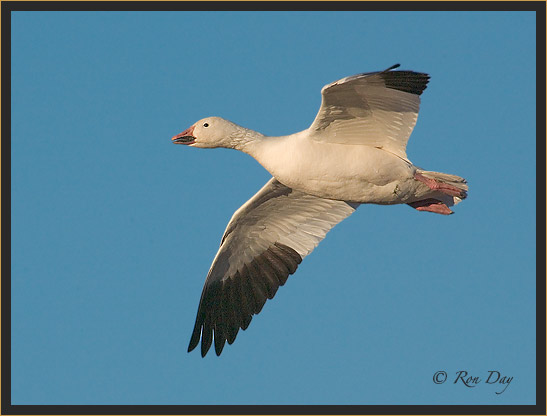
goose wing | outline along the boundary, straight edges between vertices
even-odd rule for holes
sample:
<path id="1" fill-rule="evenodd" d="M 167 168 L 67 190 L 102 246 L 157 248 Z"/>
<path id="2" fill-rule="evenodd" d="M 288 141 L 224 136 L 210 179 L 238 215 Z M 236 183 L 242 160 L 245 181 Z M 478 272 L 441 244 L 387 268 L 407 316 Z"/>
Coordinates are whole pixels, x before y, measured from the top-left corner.
<path id="1" fill-rule="evenodd" d="M 273 298 L 278 288 L 284 284 L 290 274 L 294 273 L 302 259 L 312 251 L 331 228 L 354 212 L 359 204 L 320 198 L 291 189 L 272 178 L 262 189 L 234 213 L 221 240 L 221 244 L 206 278 L 188 351 L 192 350 L 198 345 L 201 337 L 201 355 L 205 356 L 214 340 L 216 354 L 220 355 L 226 342 L 233 343 L 240 328 L 244 330 L 248 327 L 253 315 L 260 312 L 266 300 Z"/>
<path id="2" fill-rule="evenodd" d="M 366 145 L 382 148 L 406 159 L 406 144 L 417 120 L 420 103 L 420 96 L 425 89 L 430 78 L 428 74 L 409 71 L 392 71 L 398 64 L 380 72 L 365 73 L 343 78 L 322 88 L 322 104 L 316 117 L 309 129 L 310 137 L 316 140 L 351 145 Z"/>

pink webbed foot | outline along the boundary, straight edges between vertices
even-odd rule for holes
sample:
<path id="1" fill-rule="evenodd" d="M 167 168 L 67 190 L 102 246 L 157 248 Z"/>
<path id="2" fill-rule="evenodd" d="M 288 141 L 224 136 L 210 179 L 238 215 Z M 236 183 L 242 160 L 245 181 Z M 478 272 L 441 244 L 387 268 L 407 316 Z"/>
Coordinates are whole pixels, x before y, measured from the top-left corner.
<path id="1" fill-rule="evenodd" d="M 463 190 L 457 187 L 425 176 L 417 172 L 413 175 L 415 179 L 423 183 L 433 190 L 436 190 L 445 194 L 455 197 L 465 198 L 466 194 Z"/>
<path id="2" fill-rule="evenodd" d="M 453 213 L 448 207 L 448 206 L 440 201 L 435 199 L 431 198 L 407 204 L 409 205 L 417 210 L 431 212 L 444 215 L 449 215 Z"/>

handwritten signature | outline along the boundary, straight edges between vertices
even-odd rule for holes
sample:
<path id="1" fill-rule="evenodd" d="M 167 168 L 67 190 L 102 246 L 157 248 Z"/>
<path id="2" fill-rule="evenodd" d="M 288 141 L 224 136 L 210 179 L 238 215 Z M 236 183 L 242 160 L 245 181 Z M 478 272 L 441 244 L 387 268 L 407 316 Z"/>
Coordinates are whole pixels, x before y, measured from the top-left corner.
<path id="1" fill-rule="evenodd" d="M 496 391 L 496 394 L 503 394 L 515 377 L 502 375 L 501 371 L 493 370 L 489 370 L 486 378 L 485 379 L 479 376 L 470 375 L 468 371 L 460 370 L 455 373 L 453 384 L 461 384 L 468 388 L 473 388 L 482 383 L 492 385 L 504 386 L 500 391 Z M 448 375 L 446 372 L 441 370 L 436 372 L 433 376 L 433 380 L 435 384 L 442 384 L 447 381 Z"/>

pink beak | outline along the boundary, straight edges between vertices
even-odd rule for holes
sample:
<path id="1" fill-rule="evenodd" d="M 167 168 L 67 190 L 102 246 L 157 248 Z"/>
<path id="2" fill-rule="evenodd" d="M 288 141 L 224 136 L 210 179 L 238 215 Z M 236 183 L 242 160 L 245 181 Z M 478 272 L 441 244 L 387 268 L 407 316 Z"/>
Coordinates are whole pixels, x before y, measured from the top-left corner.
<path id="1" fill-rule="evenodd" d="M 173 143 L 178 144 L 190 145 L 194 143 L 195 143 L 195 137 L 193 136 L 194 126 L 191 126 L 190 128 L 186 130 L 181 133 L 174 136 L 171 139 Z"/>

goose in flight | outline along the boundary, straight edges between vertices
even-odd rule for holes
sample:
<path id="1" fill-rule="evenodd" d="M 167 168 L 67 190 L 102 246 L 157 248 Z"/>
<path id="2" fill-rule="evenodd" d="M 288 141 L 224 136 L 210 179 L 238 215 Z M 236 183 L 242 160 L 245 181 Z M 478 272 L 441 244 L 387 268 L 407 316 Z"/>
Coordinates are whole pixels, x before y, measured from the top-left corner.
<path id="1" fill-rule="evenodd" d="M 267 299 L 273 298 L 277 290 L 297 268 L 300 263 L 317 245 L 331 228 L 354 212 L 360 204 L 406 204 L 417 210 L 446 215 L 453 213 L 450 208 L 466 197 L 468 188 L 465 180 L 459 176 L 423 170 L 409 162 L 406 153 L 406 145 L 417 119 L 421 95 L 430 79 L 428 74 L 396 69 L 398 64 L 383 71 L 353 75 L 327 85 L 322 89 L 322 103 L 316 118 L 308 129 L 287 136 L 269 137 L 218 117 L 204 118 L 173 138 L 172 143 L 201 148 L 223 147 L 243 151 L 256 159 L 273 177 L 248 201 L 234 213 L 222 237 L 220 246 L 206 278 L 188 351 L 192 351 L 201 341 L 201 355 L 205 356 L 213 343 L 217 355 L 221 354 L 226 341 L 232 345 L 240 328 L 246 330 L 254 314 L 259 314 Z"/>

